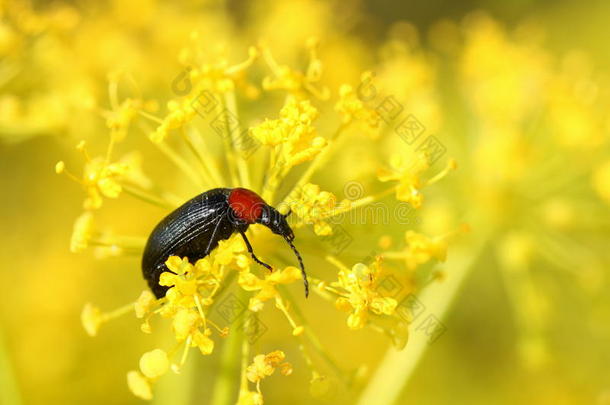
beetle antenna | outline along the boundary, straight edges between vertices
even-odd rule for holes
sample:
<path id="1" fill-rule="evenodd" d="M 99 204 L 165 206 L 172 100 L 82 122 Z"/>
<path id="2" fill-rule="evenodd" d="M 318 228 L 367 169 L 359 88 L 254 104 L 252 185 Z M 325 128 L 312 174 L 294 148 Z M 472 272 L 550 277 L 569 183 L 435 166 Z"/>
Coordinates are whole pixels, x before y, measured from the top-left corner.
<path id="1" fill-rule="evenodd" d="M 308 297 L 309 291 L 309 285 L 306 272 L 304 266 L 302 258 L 300 254 L 292 242 L 286 238 L 285 238 L 287 242 L 290 246 L 296 255 L 299 262 L 303 279 L 304 283 L 305 293 L 306 298 Z"/>

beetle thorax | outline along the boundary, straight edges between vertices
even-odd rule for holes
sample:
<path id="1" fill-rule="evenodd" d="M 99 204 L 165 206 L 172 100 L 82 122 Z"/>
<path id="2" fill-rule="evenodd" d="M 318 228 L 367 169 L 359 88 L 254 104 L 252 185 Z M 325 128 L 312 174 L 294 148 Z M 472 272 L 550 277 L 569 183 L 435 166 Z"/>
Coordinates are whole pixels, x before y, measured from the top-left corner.
<path id="1" fill-rule="evenodd" d="M 229 205 L 237 218 L 247 223 L 252 224 L 256 222 L 261 217 L 263 209 L 266 204 L 260 196 L 252 191 L 242 188 L 236 188 L 231 191 L 228 200 Z"/>

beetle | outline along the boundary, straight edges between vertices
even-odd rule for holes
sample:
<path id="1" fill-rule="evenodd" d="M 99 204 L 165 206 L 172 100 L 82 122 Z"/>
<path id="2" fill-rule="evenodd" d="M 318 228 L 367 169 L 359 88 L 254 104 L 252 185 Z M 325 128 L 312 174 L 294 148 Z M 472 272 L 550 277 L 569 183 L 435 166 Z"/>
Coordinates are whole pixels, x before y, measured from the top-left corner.
<path id="1" fill-rule="evenodd" d="M 164 272 L 171 272 L 164 263 L 170 255 L 186 257 L 192 262 L 207 256 L 216 248 L 221 240 L 225 240 L 236 233 L 240 233 L 253 260 L 272 272 L 272 267 L 257 258 L 245 233 L 249 226 L 256 223 L 266 226 L 275 234 L 282 236 L 293 250 L 299 262 L 304 283 L 306 298 L 309 292 L 308 280 L 302 258 L 293 243 L 295 236 L 286 219 L 290 213 L 283 215 L 266 203 L 256 192 L 243 188 L 215 188 L 198 195 L 176 209 L 159 222 L 150 235 L 146 244 L 142 259 L 142 272 L 151 290 L 158 299 L 164 297 L 169 287 L 159 285 L 160 275 Z"/>

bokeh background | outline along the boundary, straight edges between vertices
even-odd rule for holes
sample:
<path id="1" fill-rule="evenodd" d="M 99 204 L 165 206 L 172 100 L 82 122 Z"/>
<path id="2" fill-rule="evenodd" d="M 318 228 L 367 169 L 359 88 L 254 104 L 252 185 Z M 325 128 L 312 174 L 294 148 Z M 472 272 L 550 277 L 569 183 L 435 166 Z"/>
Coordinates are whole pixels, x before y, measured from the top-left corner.
<path id="1" fill-rule="evenodd" d="M 53 171 L 58 159 L 78 168 L 82 159 L 73 146 L 84 138 L 92 150 L 105 148 L 105 122 L 93 107 L 107 104 L 108 77 L 118 71 L 130 72 L 134 85 L 146 98 L 171 98 L 171 82 L 181 70 L 179 52 L 198 30 L 198 40 L 213 49 L 221 44 L 233 60 L 242 60 L 246 47 L 262 38 L 269 42 L 278 61 L 303 64 L 303 44 L 312 35 L 321 39 L 320 58 L 325 64 L 325 84 L 357 83 L 362 70 L 385 73 L 386 87 L 447 147 L 447 156 L 455 157 L 460 168 L 428 191 L 421 215 L 425 228 L 433 232 L 468 222 L 472 231 L 451 244 L 441 284 L 459 277 L 454 289 L 431 291 L 450 302 L 430 304 L 430 310 L 442 318 L 447 330 L 438 340 L 412 354 L 413 369 L 392 368 L 387 361 L 388 340 L 368 329 L 355 333 L 346 329 L 342 315 L 331 314 L 315 299 L 305 311 L 330 353 L 348 370 L 365 365 L 353 390 L 324 399 L 309 396 L 307 375 L 297 367 L 289 379 L 274 377 L 264 384 L 266 403 L 355 403 L 380 390 L 397 391 L 397 403 L 442 404 L 508 404 L 530 402 L 542 404 L 610 404 L 610 309 L 608 295 L 610 216 L 610 142 L 609 95 L 610 49 L 607 42 L 610 3 L 602 1 L 354 1 L 185 1 L 164 3 L 151 0 L 119 1 L 2 2 L 0 14 L 0 187 L 3 191 L 1 222 L 0 400 L 2 404 L 139 404 L 126 387 L 125 372 L 135 367 L 141 353 L 169 336 L 144 336 L 132 316 L 109 323 L 94 340 L 85 334 L 79 318 L 84 302 L 92 301 L 107 309 L 132 301 L 143 287 L 137 257 L 114 257 L 96 261 L 92 252 L 69 253 L 73 221 L 81 213 L 82 190 Z M 155 403 L 180 404 L 207 403 L 220 359 L 192 355 L 184 375 L 163 378 Z M 110 201 L 99 219 L 126 232 L 148 230 L 160 216 L 158 210 L 142 210 L 135 200 Z M 367 187 L 374 187 L 354 158 L 366 158 L 366 152 L 347 149 L 336 165 Z M 174 175 L 150 162 L 146 168 L 160 183 L 176 181 Z M 137 147 L 144 154 L 155 152 L 143 139 L 127 138 L 126 150 Z M 265 348 L 273 349 L 287 337 L 271 330 Z M 394 375 L 392 387 L 384 387 L 377 370 Z M 362 258 L 374 242 L 363 239 L 357 247 Z M 342 182 L 328 179 L 329 188 L 342 191 Z M 376 235 L 400 233 L 388 227 Z M 298 358 L 298 348 L 286 350 Z"/>

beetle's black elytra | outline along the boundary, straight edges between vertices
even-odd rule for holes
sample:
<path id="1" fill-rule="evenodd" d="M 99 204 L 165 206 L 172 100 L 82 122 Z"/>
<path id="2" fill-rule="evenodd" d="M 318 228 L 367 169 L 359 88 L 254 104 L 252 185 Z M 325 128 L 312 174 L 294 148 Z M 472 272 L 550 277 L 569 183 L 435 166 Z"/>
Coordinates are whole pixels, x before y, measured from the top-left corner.
<path id="1" fill-rule="evenodd" d="M 218 246 L 219 241 L 227 239 L 235 233 L 240 233 L 254 261 L 270 270 L 271 266 L 261 261 L 257 258 L 245 233 L 250 224 L 258 223 L 268 227 L 273 233 L 283 236 L 294 252 L 298 259 L 303 277 L 306 297 L 308 296 L 309 290 L 307 277 L 301 256 L 293 244 L 294 234 L 286 219 L 287 215 L 282 215 L 274 208 L 265 203 L 263 199 L 252 191 L 241 188 L 216 188 L 203 193 L 193 198 L 169 214 L 154 228 L 147 241 L 142 260 L 142 272 L 156 298 L 164 297 L 168 287 L 159 285 L 160 274 L 169 270 L 164 264 L 169 256 L 187 257 L 193 262 L 206 256 Z"/>

